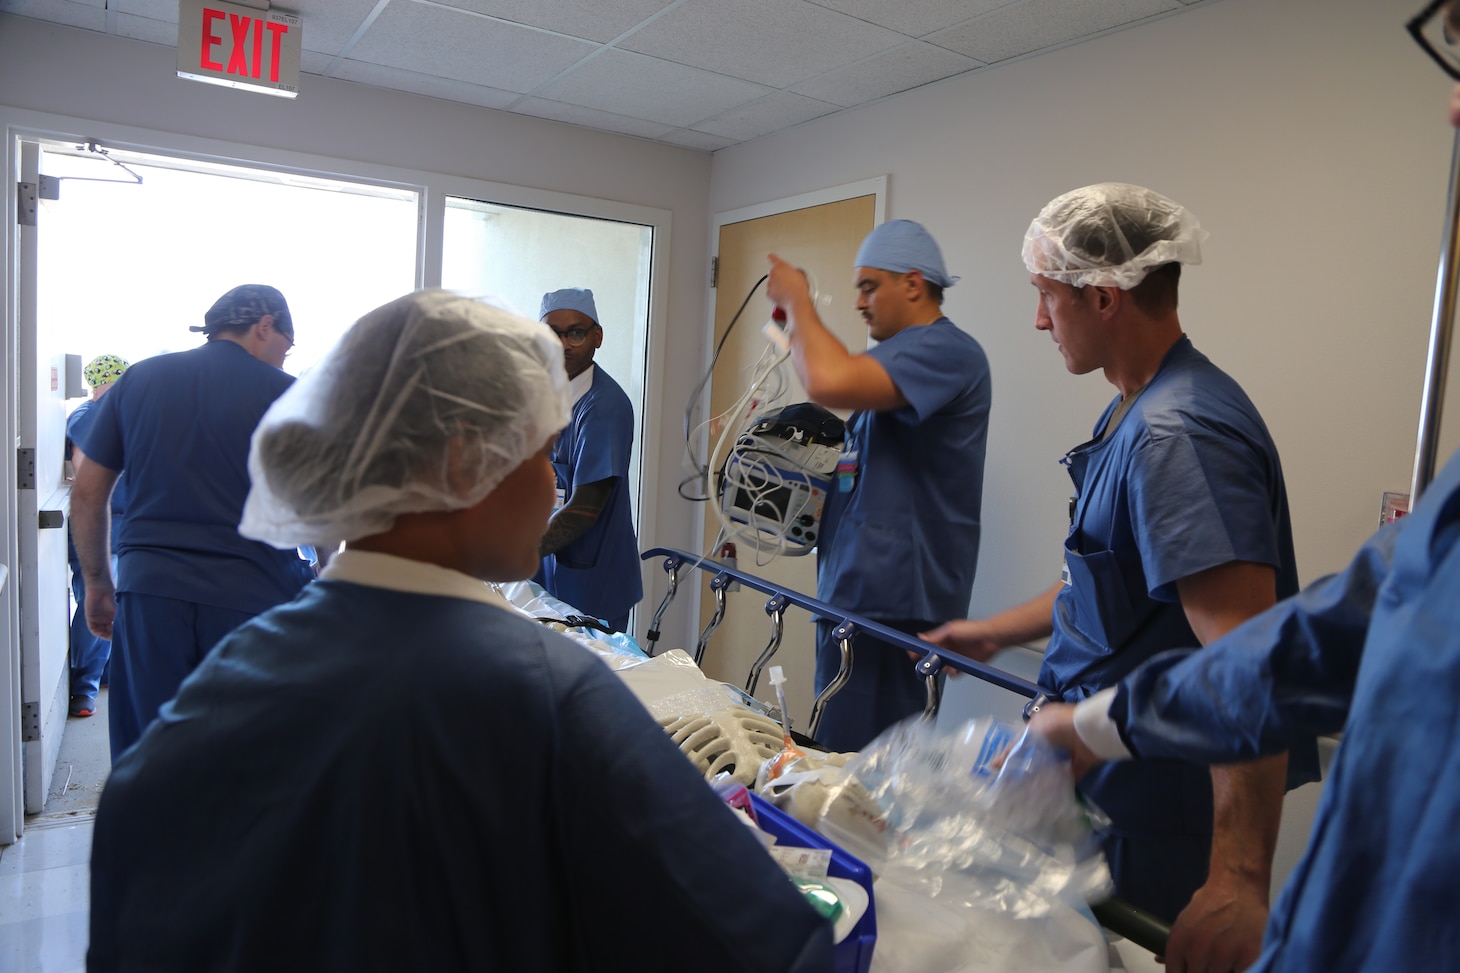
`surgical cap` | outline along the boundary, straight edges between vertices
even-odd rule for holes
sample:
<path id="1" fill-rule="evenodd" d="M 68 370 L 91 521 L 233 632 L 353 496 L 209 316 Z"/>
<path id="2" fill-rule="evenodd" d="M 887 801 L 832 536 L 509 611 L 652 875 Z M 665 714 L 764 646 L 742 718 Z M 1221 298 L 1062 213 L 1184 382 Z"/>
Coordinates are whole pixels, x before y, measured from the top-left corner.
<path id="1" fill-rule="evenodd" d="M 895 220 L 881 223 L 863 240 L 853 266 L 874 268 L 899 273 L 915 270 L 920 272 L 924 279 L 943 288 L 951 287 L 960 278 L 948 276 L 939 246 L 923 226 L 913 221 Z"/>
<path id="2" fill-rule="evenodd" d="M 544 294 L 539 311 L 539 320 L 544 319 L 548 313 L 557 310 L 572 310 L 584 314 L 596 324 L 600 323 L 591 289 L 581 288 L 565 288 Z"/>
<path id="3" fill-rule="evenodd" d="M 322 361 L 293 384 L 267 411 L 253 436 L 248 463 L 251 482 L 239 533 L 277 546 L 328 545 L 385 532 L 401 514 L 466 508 L 479 502 L 569 421 L 569 402 L 561 343 L 541 324 L 481 302 L 442 291 L 420 291 L 371 311 L 354 324 Z"/>
<path id="4" fill-rule="evenodd" d="M 1110 285 L 1127 291 L 1142 282 L 1151 270 L 1166 263 L 1201 264 L 1200 242 L 1208 236 L 1188 209 L 1153 191 L 1129 184 L 1103 183 L 1067 192 L 1047 204 L 1027 230 L 1021 254 L 1028 271 L 1079 287 Z"/>
<path id="5" fill-rule="evenodd" d="M 95 358 L 83 368 L 83 376 L 88 386 L 94 389 L 100 386 L 114 383 L 129 368 L 129 363 L 118 355 L 104 354 Z"/>
<path id="6" fill-rule="evenodd" d="M 250 327 L 266 315 L 274 315 L 274 328 L 291 337 L 294 330 L 288 305 L 280 291 L 268 285 L 247 284 L 234 287 L 217 300 L 205 314 L 205 324 L 201 326 L 190 326 L 189 331 L 213 335 L 220 331 Z"/>

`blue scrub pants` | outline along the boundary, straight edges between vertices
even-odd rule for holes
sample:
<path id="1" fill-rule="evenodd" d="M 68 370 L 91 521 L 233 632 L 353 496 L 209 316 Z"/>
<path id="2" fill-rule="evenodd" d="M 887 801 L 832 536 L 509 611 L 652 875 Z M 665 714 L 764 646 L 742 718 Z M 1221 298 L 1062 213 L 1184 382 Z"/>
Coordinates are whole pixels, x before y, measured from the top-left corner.
<path id="1" fill-rule="evenodd" d="M 111 642 L 96 636 L 89 631 L 85 616 L 85 585 L 78 566 L 72 570 L 71 585 L 76 607 L 71 621 L 69 651 L 70 673 L 70 696 L 82 696 L 94 700 L 104 675 L 111 652 Z"/>
<path id="2" fill-rule="evenodd" d="M 109 691 L 110 750 L 113 762 L 139 738 L 183 682 L 222 638 L 257 614 L 134 592 L 119 592 L 116 599 L 116 614 L 113 627 L 113 660 Z"/>
<path id="3" fill-rule="evenodd" d="M 923 713 L 927 700 L 925 681 L 915 673 L 915 663 L 903 648 L 861 632 L 856 635 L 852 644 L 852 674 L 846 685 L 825 705 L 815 739 L 828 750 L 840 752 L 858 751 L 889 726 L 907 717 Z M 838 623 L 818 619 L 817 629 L 815 689 L 818 694 L 834 680 L 840 665 L 840 648 L 832 635 Z M 936 628 L 938 623 L 916 620 L 878 620 L 880 624 L 911 635 Z"/>
<path id="4" fill-rule="evenodd" d="M 1189 902 L 1195 891 L 1205 884 L 1208 874 L 1211 848 L 1211 835 L 1149 835 L 1126 837 L 1111 835 L 1102 842 L 1114 883 L 1117 897 L 1147 911 L 1169 923 L 1173 922 Z"/>

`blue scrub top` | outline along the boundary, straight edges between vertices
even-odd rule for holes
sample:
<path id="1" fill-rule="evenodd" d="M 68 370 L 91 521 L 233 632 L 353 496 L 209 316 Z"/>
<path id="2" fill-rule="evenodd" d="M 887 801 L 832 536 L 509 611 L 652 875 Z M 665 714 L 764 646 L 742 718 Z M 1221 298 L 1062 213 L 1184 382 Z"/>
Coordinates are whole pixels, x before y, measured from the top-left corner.
<path id="1" fill-rule="evenodd" d="M 617 478 L 599 520 L 581 536 L 543 560 L 540 581 L 549 593 L 590 616 L 609 620 L 621 618 L 643 597 L 638 544 L 634 529 L 629 493 L 629 468 L 634 437 L 634 417 L 631 402 L 616 381 L 595 364 L 590 388 L 573 406 L 569 425 L 559 433 L 552 455 L 558 486 L 566 500 L 579 485 Z"/>
<path id="2" fill-rule="evenodd" d="M 323 579 L 293 601 L 244 624 L 217 646 L 112 771 L 95 820 L 88 969 L 490 971 L 621 970 L 714 973 L 830 973 L 832 932 L 622 682 L 597 657 L 533 620 L 481 602 Z"/>
<path id="3" fill-rule="evenodd" d="M 1342 729 L 1343 736 L 1320 801 L 1307 852 L 1277 900 L 1255 972 L 1453 969 L 1460 954 L 1460 928 L 1453 905 L 1460 894 L 1460 741 L 1455 714 L 1460 697 L 1460 458 L 1457 453 L 1422 496 L 1413 513 L 1372 536 L 1343 573 L 1320 580 L 1197 653 L 1170 653 L 1141 668 L 1121 685 L 1110 712 L 1128 745 L 1137 755 L 1207 761 L 1244 760 L 1290 747 L 1298 739 Z"/>
<path id="4" fill-rule="evenodd" d="M 979 550 L 981 502 L 991 384 L 987 359 L 978 341 L 944 317 L 929 325 L 909 327 L 867 351 L 886 371 L 909 405 L 887 412 L 858 411 L 848 423 L 849 441 L 823 511 L 818 568 L 818 599 L 876 620 L 922 620 L 935 623 L 967 614 Z"/>
<path id="5" fill-rule="evenodd" d="M 265 411 L 292 382 L 292 376 L 257 359 L 235 342 L 216 338 L 193 350 L 144 359 L 129 368 L 97 405 L 92 423 L 77 443 L 89 459 L 127 475 L 128 496 L 115 550 L 118 557 L 117 591 L 148 594 L 246 612 L 258 612 L 294 597 L 311 576 L 296 550 L 281 550 L 242 537 L 236 532 L 250 483 L 246 465 L 251 435 Z"/>
<path id="6" fill-rule="evenodd" d="M 96 400 L 88 399 L 77 406 L 67 419 L 65 457 L 69 460 L 73 458 L 72 446 L 84 436 L 95 418 Z M 122 517 L 126 507 L 127 479 L 124 473 L 118 478 L 110 498 L 110 540 L 113 556 L 116 550 Z M 79 559 L 75 551 L 68 523 L 68 560 L 73 570 L 79 572 Z"/>
<path id="7" fill-rule="evenodd" d="M 1063 460 L 1075 486 L 1075 511 L 1064 549 L 1069 581 L 1058 594 L 1040 684 L 1073 702 L 1116 682 L 1154 654 L 1168 649 L 1198 645 L 1178 598 L 1176 581 L 1234 560 L 1266 564 L 1275 568 L 1277 597 L 1287 597 L 1299 589 L 1286 491 L 1276 447 L 1254 405 L 1237 384 L 1182 337 L 1168 352 L 1155 375 L 1108 437 L 1099 438 L 1120 400 L 1112 401 L 1096 424 L 1093 440 L 1072 450 Z"/>
<path id="8" fill-rule="evenodd" d="M 1106 439 L 1099 438 L 1120 400 L 1112 401 L 1096 425 L 1093 440 L 1072 450 L 1064 460 L 1077 492 L 1073 520 L 1064 548 L 1069 581 L 1055 598 L 1053 625 L 1039 680 L 1046 692 L 1072 703 L 1114 683 L 1159 652 L 1199 645 L 1178 598 L 1177 580 L 1235 560 L 1267 564 L 1276 570 L 1276 596 L 1283 599 L 1299 590 L 1286 491 L 1276 447 L 1254 405 L 1237 384 L 1182 337 L 1168 352 L 1155 375 Z M 1103 764 L 1082 778 L 1081 790 L 1111 817 L 1113 836 L 1202 835 L 1213 830 L 1210 770 L 1192 763 L 1155 762 Z M 1317 743 L 1308 739 L 1289 755 L 1289 787 L 1318 779 Z"/>

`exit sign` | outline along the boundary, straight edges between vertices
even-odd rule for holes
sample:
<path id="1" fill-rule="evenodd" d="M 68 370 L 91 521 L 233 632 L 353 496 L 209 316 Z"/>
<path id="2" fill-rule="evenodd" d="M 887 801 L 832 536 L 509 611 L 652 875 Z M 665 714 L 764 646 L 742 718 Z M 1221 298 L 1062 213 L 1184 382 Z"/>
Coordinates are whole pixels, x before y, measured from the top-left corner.
<path id="1" fill-rule="evenodd" d="M 180 0 L 178 32 L 178 77 L 292 98 L 297 96 L 302 45 L 301 20 L 298 15 L 216 0 Z"/>

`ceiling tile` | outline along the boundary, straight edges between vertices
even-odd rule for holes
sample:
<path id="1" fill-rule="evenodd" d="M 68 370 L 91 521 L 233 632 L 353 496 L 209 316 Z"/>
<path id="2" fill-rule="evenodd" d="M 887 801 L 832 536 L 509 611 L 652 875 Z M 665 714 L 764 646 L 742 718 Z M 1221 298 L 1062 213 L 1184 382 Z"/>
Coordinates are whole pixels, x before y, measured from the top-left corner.
<path id="1" fill-rule="evenodd" d="M 736 107 L 695 125 L 694 130 L 742 141 L 752 139 L 839 110 L 835 105 L 786 91 L 778 91 L 750 103 Z"/>
<path id="2" fill-rule="evenodd" d="M 178 23 L 179 7 L 179 0 L 103 0 L 107 9 L 112 12 L 132 15 L 174 24 Z"/>
<path id="3" fill-rule="evenodd" d="M 930 44 L 914 41 L 856 63 L 833 70 L 795 86 L 792 91 L 844 107 L 849 107 L 981 67 L 981 62 Z"/>
<path id="4" fill-rule="evenodd" d="M 610 41 L 665 8 L 674 4 L 675 0 L 445 0 L 441 5 L 454 7 L 600 42 Z"/>
<path id="5" fill-rule="evenodd" d="M 619 43 L 618 47 L 782 89 L 853 59 L 858 59 L 904 42 L 905 36 L 802 0 L 688 0 Z"/>
<path id="6" fill-rule="evenodd" d="M 301 73 L 322 76 L 328 76 L 328 69 L 336 62 L 336 58 L 331 54 L 304 49 L 301 53 Z"/>
<path id="7" fill-rule="evenodd" d="M 916 3 L 905 0 L 810 0 L 819 5 L 915 37 L 955 25 L 1008 4 L 1016 0 L 920 0 Z"/>
<path id="8" fill-rule="evenodd" d="M 307 0 L 290 0 L 287 5 L 281 3 L 281 8 L 297 14 L 302 18 L 302 45 L 305 51 L 319 51 L 334 55 L 353 56 L 345 47 L 376 7 L 376 0 L 331 0 L 311 3 Z"/>
<path id="9" fill-rule="evenodd" d="M 490 108 L 503 108 L 521 96 L 516 93 L 422 73 L 348 59 L 336 61 L 331 76 L 340 79 Z"/>
<path id="10" fill-rule="evenodd" d="M 648 138 L 656 138 L 669 131 L 669 126 L 661 123 L 535 97 L 527 97 L 510 107 L 515 112 L 592 128 Z"/>
<path id="11" fill-rule="evenodd" d="M 992 63 L 1076 39 L 1180 7 L 1177 0 L 1024 0 L 962 25 L 928 36 L 927 41 L 985 62 Z"/>
<path id="12" fill-rule="evenodd" d="M 511 91 L 528 92 L 596 49 L 590 44 L 530 29 L 502 24 L 449 9 L 413 3 L 391 2 L 347 55 L 351 59 Z"/>
<path id="13" fill-rule="evenodd" d="M 283 8 L 300 16 L 303 22 L 302 41 L 304 51 L 322 51 L 332 55 L 338 54 L 375 7 L 377 0 L 330 0 L 324 2 L 305 0 L 289 0 L 288 5 Z M 177 24 L 179 0 L 99 0 L 111 11 L 139 16 L 157 21 Z"/>
<path id="14" fill-rule="evenodd" d="M 178 26 L 175 18 L 169 22 L 117 12 L 115 16 L 115 26 L 114 31 L 117 36 L 130 38 L 173 47 L 177 47 L 178 35 Z"/>
<path id="15" fill-rule="evenodd" d="M 768 93 L 773 89 L 745 81 L 630 52 L 609 49 L 531 94 L 571 104 L 576 104 L 660 122 L 673 126 L 686 126 Z"/>
<path id="16" fill-rule="evenodd" d="M 675 129 L 668 134 L 660 137 L 659 141 L 665 142 L 703 151 L 713 152 L 718 149 L 734 144 L 734 140 L 687 129 Z"/>
<path id="17" fill-rule="evenodd" d="M 100 31 L 106 31 L 106 12 L 104 8 L 105 0 L 91 0 L 87 2 L 73 2 L 69 0 L 0 0 L 0 12 L 23 16 L 48 22 Z"/>

